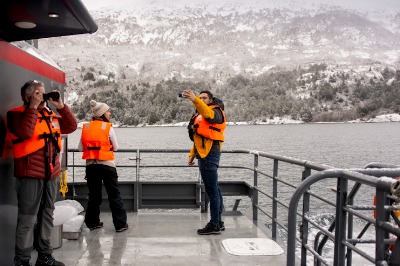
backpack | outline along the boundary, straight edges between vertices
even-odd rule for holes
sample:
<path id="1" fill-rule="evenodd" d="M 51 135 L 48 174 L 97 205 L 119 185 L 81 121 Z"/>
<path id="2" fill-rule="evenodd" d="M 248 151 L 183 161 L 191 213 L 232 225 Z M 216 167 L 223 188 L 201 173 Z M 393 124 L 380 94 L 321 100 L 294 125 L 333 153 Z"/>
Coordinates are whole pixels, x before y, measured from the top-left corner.
<path id="1" fill-rule="evenodd" d="M 196 114 L 192 116 L 187 127 L 188 131 L 189 137 L 191 140 L 192 141 L 194 141 L 194 137 L 193 139 L 194 133 L 194 122 L 197 116 L 197 114 Z"/>

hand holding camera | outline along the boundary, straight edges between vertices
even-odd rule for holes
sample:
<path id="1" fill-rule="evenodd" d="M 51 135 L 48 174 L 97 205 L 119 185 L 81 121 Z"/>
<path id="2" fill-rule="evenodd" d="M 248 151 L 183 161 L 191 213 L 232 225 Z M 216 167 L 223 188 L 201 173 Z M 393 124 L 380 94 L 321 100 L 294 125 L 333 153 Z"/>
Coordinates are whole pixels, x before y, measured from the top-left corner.
<path id="1" fill-rule="evenodd" d="M 196 97 L 195 93 L 191 90 L 189 89 L 185 89 L 187 90 L 184 90 L 177 95 L 182 98 L 187 98 L 191 100 L 192 101 L 194 101 Z"/>

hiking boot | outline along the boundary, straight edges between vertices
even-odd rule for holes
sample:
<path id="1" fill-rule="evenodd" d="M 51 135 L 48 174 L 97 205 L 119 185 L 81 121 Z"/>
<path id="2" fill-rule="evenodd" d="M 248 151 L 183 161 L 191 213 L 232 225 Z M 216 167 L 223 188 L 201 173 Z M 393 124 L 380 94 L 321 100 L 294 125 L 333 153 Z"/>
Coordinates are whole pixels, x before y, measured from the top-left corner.
<path id="1" fill-rule="evenodd" d="M 100 228 L 104 227 L 103 226 L 103 222 L 99 222 L 99 224 L 95 226 L 91 227 L 89 227 L 90 230 L 94 230 Z"/>
<path id="2" fill-rule="evenodd" d="M 65 266 L 65 264 L 59 261 L 55 260 L 55 258 L 51 255 L 53 254 L 39 254 L 36 262 L 35 266 Z"/>
<path id="3" fill-rule="evenodd" d="M 31 266 L 31 263 L 28 261 L 15 261 L 14 265 L 17 266 Z"/>
<path id="4" fill-rule="evenodd" d="M 129 228 L 128 224 L 125 224 L 122 228 L 118 229 L 116 229 L 116 232 L 122 232 L 129 229 Z"/>
<path id="5" fill-rule="evenodd" d="M 216 234 L 220 234 L 221 232 L 219 225 L 215 226 L 213 225 L 209 222 L 204 228 L 196 230 L 199 235 L 205 235 Z"/>
<path id="6" fill-rule="evenodd" d="M 220 231 L 224 231 L 225 229 L 224 222 L 222 221 L 219 222 Z"/>

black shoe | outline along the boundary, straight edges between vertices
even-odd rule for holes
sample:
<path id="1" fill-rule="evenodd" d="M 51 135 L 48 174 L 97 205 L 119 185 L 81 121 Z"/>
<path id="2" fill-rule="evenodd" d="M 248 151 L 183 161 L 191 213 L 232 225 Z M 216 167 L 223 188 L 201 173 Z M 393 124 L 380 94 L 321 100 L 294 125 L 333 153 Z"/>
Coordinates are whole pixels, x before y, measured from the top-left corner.
<path id="1" fill-rule="evenodd" d="M 116 232 L 122 232 L 129 229 L 129 228 L 128 224 L 125 224 L 122 228 L 118 229 L 116 229 Z"/>
<path id="2" fill-rule="evenodd" d="M 222 221 L 219 222 L 220 231 L 224 231 L 225 229 L 224 222 Z"/>
<path id="3" fill-rule="evenodd" d="M 103 222 L 99 222 L 99 224 L 95 226 L 91 227 L 89 227 L 90 230 L 94 230 L 100 228 L 104 227 L 103 226 Z"/>
<path id="4" fill-rule="evenodd" d="M 13 264 L 16 266 L 31 266 L 31 263 L 28 261 L 17 261 Z"/>
<path id="5" fill-rule="evenodd" d="M 199 235 L 205 235 L 216 234 L 220 234 L 221 232 L 220 227 L 218 225 L 216 226 L 213 225 L 209 222 L 204 228 L 196 230 Z"/>
<path id="6" fill-rule="evenodd" d="M 50 254 L 39 254 L 36 262 L 35 266 L 65 266 L 65 264 L 59 261 L 55 260 L 55 258 Z"/>

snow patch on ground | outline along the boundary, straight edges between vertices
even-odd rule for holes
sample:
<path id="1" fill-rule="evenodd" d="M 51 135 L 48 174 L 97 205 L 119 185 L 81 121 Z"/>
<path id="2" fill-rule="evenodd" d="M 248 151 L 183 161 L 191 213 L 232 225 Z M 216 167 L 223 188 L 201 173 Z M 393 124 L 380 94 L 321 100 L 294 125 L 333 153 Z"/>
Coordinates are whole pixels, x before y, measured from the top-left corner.
<path id="1" fill-rule="evenodd" d="M 366 122 L 400 122 L 400 114 L 395 113 L 393 114 L 388 114 L 376 116 L 376 117 L 369 120 Z"/>

